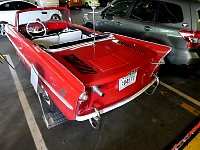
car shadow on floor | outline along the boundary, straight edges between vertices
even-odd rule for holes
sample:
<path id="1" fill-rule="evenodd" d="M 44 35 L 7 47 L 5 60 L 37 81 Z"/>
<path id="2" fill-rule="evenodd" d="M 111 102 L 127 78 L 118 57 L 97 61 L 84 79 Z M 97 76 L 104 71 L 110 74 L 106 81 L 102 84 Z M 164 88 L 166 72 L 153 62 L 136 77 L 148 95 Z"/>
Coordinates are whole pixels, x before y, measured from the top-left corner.
<path id="1" fill-rule="evenodd" d="M 192 75 L 200 78 L 200 67 L 185 66 L 184 64 L 184 66 L 172 65 L 164 64 L 166 65 L 162 65 L 159 70 L 158 75 L 159 76 L 166 76 L 170 77 L 175 76 L 179 77 L 186 78 Z"/>

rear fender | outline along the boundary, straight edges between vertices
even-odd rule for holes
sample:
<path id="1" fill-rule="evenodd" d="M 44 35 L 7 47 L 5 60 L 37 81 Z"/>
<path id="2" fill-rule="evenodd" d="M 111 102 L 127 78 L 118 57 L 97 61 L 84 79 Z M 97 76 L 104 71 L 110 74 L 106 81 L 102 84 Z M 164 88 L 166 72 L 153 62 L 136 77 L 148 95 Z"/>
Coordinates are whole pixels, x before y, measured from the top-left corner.
<path id="1" fill-rule="evenodd" d="M 162 62 L 166 55 L 171 51 L 171 47 L 164 45 L 159 44 L 146 41 L 138 39 L 128 37 L 120 35 L 115 34 L 115 37 L 119 40 L 128 44 L 129 45 L 131 45 L 130 48 L 133 47 L 137 46 L 144 54 L 147 59 L 149 59 L 150 67 L 150 76 L 152 76 L 156 70 L 159 66 L 159 65 L 163 63 L 164 62 Z"/>

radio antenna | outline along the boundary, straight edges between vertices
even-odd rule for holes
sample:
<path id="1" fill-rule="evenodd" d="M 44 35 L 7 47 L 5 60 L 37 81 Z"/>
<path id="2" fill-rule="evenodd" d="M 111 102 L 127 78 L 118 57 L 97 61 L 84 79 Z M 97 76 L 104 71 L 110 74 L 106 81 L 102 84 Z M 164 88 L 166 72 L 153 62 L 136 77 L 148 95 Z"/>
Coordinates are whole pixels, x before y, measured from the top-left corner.
<path id="1" fill-rule="evenodd" d="M 96 41 L 95 40 L 95 31 L 96 33 L 95 29 L 96 31 L 95 26 L 95 10 L 98 5 L 98 3 L 96 2 L 92 2 L 90 5 L 93 11 L 93 34 L 94 38 L 93 36 L 94 40 L 94 42 L 93 40 L 94 44 L 93 42 L 94 46 Z"/>

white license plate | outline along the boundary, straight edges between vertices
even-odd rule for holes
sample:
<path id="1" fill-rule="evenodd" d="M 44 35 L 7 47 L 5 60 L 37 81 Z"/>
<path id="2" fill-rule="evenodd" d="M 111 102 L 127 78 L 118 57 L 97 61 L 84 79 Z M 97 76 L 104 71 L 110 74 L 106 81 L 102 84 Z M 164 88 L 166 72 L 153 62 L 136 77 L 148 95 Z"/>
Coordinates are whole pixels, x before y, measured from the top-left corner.
<path id="1" fill-rule="evenodd" d="M 123 77 L 119 79 L 119 91 L 120 91 L 132 84 L 136 82 L 137 73 L 137 69 L 136 71 L 134 71 L 128 74 L 130 75 Z"/>
<path id="2" fill-rule="evenodd" d="M 77 2 L 79 0 L 73 0 L 73 2 Z"/>

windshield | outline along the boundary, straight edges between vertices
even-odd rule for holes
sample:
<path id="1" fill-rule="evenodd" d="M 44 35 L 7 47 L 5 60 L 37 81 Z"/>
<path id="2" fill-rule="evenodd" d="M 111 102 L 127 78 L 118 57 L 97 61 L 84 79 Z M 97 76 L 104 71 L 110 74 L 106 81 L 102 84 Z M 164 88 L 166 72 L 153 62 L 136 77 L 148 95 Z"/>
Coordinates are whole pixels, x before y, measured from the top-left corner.
<path id="1" fill-rule="evenodd" d="M 120 1 L 114 1 L 107 9 L 103 11 L 103 14 L 107 16 L 114 16 L 125 17 L 126 14 L 130 7 L 133 2 L 133 0 L 124 0 Z"/>
<path id="2" fill-rule="evenodd" d="M 51 20 L 57 20 L 66 21 L 70 21 L 69 14 L 69 13 L 68 9 L 61 8 L 55 7 L 47 8 L 38 8 L 25 10 L 19 11 L 17 13 L 17 22 L 18 26 L 29 23 L 30 22 L 38 21 L 45 22 Z"/>

